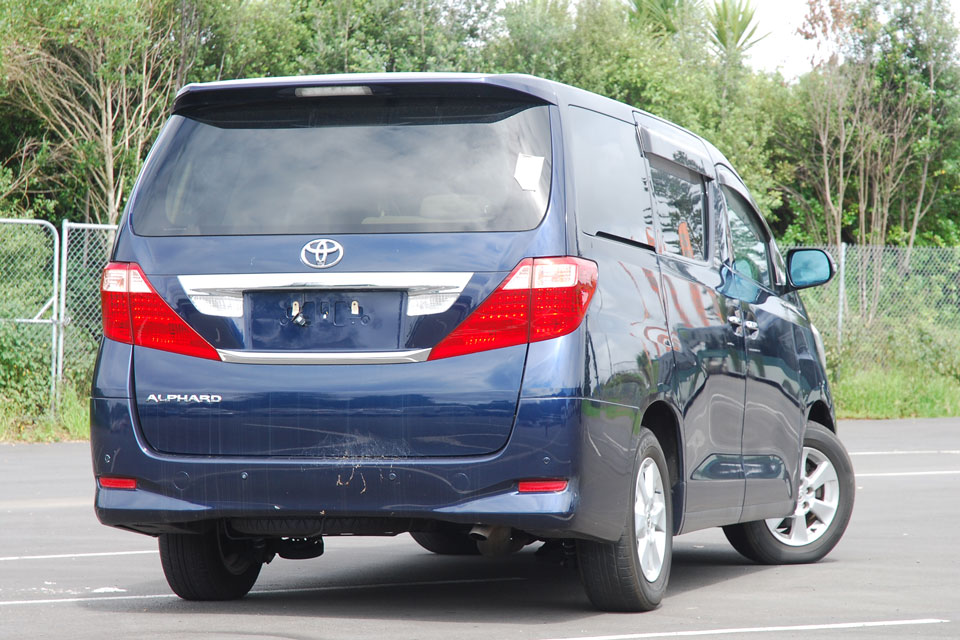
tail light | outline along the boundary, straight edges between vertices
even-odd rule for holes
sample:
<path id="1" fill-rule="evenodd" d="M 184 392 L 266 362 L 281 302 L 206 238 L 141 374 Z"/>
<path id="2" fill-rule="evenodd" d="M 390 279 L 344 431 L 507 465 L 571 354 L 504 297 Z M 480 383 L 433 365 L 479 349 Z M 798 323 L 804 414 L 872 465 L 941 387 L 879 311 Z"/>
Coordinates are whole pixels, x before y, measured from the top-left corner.
<path id="1" fill-rule="evenodd" d="M 117 341 L 195 357 L 220 360 L 218 352 L 178 315 L 155 291 L 138 265 L 134 263 L 109 263 L 103 271 L 101 291 L 104 336 Z"/>
<path id="2" fill-rule="evenodd" d="M 596 288 L 598 272 L 596 263 L 572 256 L 551 258 L 528 258 L 519 263 L 496 290 L 491 294 L 457 327 L 432 349 L 429 359 L 433 360 L 550 339 L 571 333 L 581 324 Z"/>

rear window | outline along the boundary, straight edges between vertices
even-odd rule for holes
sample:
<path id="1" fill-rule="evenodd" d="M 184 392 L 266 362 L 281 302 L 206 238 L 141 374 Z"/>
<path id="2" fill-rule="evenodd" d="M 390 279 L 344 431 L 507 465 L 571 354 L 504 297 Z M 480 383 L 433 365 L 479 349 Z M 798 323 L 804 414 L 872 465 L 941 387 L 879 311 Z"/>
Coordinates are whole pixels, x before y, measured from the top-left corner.
<path id="1" fill-rule="evenodd" d="M 656 244 L 651 199 L 644 185 L 645 172 L 637 135 L 636 125 L 575 106 L 568 111 L 573 124 L 572 137 L 574 143 L 576 174 L 576 197 L 580 221 L 584 232 L 591 234 L 603 232 L 650 245 Z"/>
<path id="2" fill-rule="evenodd" d="M 135 233 L 148 236 L 493 231 L 516 231 L 536 228 L 547 209 L 552 163 L 548 106 L 503 100 L 446 98 L 410 99 L 363 97 L 197 108 L 173 116 L 150 159 L 131 203 L 131 218 Z"/>

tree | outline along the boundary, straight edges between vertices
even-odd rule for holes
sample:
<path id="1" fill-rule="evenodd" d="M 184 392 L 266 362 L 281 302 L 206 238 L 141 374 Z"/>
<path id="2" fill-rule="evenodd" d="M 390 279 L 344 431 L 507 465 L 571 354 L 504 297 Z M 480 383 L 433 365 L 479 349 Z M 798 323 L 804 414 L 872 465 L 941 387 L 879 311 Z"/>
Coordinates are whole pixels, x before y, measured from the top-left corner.
<path id="1" fill-rule="evenodd" d="M 572 51 L 576 29 L 570 5 L 566 0 L 515 0 L 504 5 L 499 13 L 502 21 L 501 31 L 488 45 L 486 58 L 492 70 L 499 72 L 514 72 L 527 73 L 560 81 L 571 77 Z"/>
<path id="2" fill-rule="evenodd" d="M 957 141 L 960 137 L 960 96 L 957 88 L 960 83 L 960 69 L 954 44 L 959 35 L 948 3 L 943 0 L 905 0 L 892 8 L 892 18 L 888 27 L 889 39 L 898 46 L 890 48 L 899 53 L 896 62 L 917 92 L 913 142 L 911 150 L 914 160 L 905 181 L 909 185 L 900 201 L 899 227 L 907 232 L 907 249 L 904 261 L 905 269 L 909 264 L 911 255 L 922 221 L 942 197 L 944 183 L 954 183 L 952 171 L 946 170 L 950 156 L 958 157 Z"/>
<path id="3" fill-rule="evenodd" d="M 179 0 L 181 8 L 178 12 L 180 23 L 187 26 L 178 33 L 177 41 L 182 43 L 180 51 L 189 51 L 189 45 L 196 48 L 187 58 L 196 62 L 187 66 L 187 73 L 178 78 L 178 86 L 189 80 L 209 81 L 238 78 L 295 75 L 305 72 L 307 64 L 306 55 L 311 45 L 311 33 L 308 8 L 305 0 Z"/>
<path id="4" fill-rule="evenodd" d="M 92 202 L 95 220 L 116 224 L 126 193 L 161 122 L 162 115 L 174 91 L 174 61 L 171 37 L 172 15 L 159 1 L 113 0 L 74 0 L 68 3 L 22 3 L 16 0 L 0 1 L 2 56 L 0 63 L 13 101 L 44 124 L 56 163 L 89 176 L 88 196 Z"/>
<path id="5" fill-rule="evenodd" d="M 761 40 L 769 34 L 756 36 L 758 25 L 754 23 L 755 9 L 751 4 L 750 0 L 716 0 L 708 12 L 709 21 L 711 29 L 709 35 L 712 43 L 723 59 L 739 63 L 743 54 Z"/>
<path id="6" fill-rule="evenodd" d="M 681 34 L 702 19 L 703 8 L 701 0 L 630 0 L 635 19 L 654 28 L 658 32 L 667 35 Z"/>
<path id="7" fill-rule="evenodd" d="M 469 69 L 479 61 L 480 46 L 487 36 L 492 12 L 491 0 L 326 0 L 312 5 L 309 10 L 314 50 L 307 57 L 307 64 L 313 71 L 323 73 L 464 70 Z"/>
<path id="8" fill-rule="evenodd" d="M 708 9 L 709 33 L 710 40 L 720 60 L 721 78 L 721 100 L 725 100 L 734 82 L 733 75 L 743 73 L 743 54 L 767 35 L 756 36 L 758 25 L 754 23 L 755 10 L 749 0 L 716 0 Z"/>

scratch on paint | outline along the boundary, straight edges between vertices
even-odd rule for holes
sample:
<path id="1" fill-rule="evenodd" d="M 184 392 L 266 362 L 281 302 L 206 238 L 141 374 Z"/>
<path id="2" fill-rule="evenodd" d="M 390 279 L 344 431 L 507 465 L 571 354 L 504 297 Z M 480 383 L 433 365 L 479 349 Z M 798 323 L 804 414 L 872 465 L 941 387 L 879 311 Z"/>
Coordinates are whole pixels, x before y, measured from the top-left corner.
<path id="1" fill-rule="evenodd" d="M 336 486 L 349 486 L 354 478 L 357 468 L 356 466 L 352 468 L 350 477 L 345 481 L 342 478 L 340 474 L 338 474 L 338 478 Z"/>

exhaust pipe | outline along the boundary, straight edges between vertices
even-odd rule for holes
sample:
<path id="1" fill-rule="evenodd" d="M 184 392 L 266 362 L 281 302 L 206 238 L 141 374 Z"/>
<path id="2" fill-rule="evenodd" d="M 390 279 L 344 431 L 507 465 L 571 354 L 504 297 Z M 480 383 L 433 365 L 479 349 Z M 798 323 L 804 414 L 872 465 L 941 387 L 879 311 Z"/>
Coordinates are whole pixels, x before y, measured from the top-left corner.
<path id="1" fill-rule="evenodd" d="M 496 527 L 489 525 L 477 524 L 473 526 L 468 535 L 472 539 L 479 542 L 486 542 L 496 531 L 496 529 L 505 529 L 505 527 Z"/>
<path id="2" fill-rule="evenodd" d="M 483 556 L 501 556 L 516 552 L 534 540 L 530 535 L 514 530 L 510 527 L 478 524 L 473 526 L 468 535 L 472 539 L 476 541 L 478 549 Z"/>

